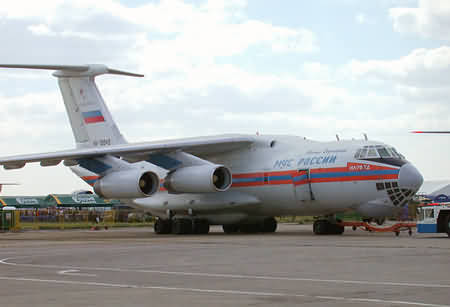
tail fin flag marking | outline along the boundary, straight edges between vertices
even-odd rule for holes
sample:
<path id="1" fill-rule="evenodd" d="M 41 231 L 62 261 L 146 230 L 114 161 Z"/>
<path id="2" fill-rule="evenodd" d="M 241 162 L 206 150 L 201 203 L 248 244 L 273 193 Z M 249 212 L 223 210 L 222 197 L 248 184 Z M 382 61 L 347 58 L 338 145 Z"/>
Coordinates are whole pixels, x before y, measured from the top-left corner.
<path id="1" fill-rule="evenodd" d="M 102 122 L 106 121 L 105 120 L 100 110 L 96 110 L 96 111 L 83 112 L 82 115 L 86 124 Z"/>

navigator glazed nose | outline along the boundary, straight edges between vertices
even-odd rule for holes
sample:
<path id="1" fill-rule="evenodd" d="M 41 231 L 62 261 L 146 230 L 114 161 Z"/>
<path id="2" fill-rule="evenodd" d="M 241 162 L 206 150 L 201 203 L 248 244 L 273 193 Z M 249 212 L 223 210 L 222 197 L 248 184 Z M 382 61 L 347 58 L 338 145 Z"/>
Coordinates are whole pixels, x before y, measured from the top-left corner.
<path id="1" fill-rule="evenodd" d="M 410 163 L 407 163 L 400 167 L 398 183 L 400 188 L 405 189 L 410 189 L 415 191 L 419 190 L 419 189 L 423 182 L 423 178 L 419 171 Z"/>

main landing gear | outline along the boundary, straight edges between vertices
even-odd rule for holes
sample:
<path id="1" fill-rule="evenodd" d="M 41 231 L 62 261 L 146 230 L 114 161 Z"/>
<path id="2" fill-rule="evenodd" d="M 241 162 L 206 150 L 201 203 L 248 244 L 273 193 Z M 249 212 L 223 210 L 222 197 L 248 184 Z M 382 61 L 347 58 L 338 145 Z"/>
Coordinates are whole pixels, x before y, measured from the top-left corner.
<path id="1" fill-rule="evenodd" d="M 164 219 L 158 218 L 154 225 L 154 230 L 156 234 L 167 234 L 171 233 L 176 234 L 205 234 L 209 233 L 210 226 L 207 220 L 201 219 L 176 218 L 170 219 Z"/>
<path id="2" fill-rule="evenodd" d="M 178 218 L 166 219 L 159 218 L 155 221 L 154 228 L 155 234 L 205 234 L 209 233 L 210 225 L 208 221 L 204 219 L 194 218 Z M 229 224 L 223 225 L 224 232 L 228 234 L 237 233 L 272 233 L 276 231 L 277 227 L 277 220 L 273 217 L 269 217 L 259 221 L 259 222 L 235 224 Z"/>
<path id="3" fill-rule="evenodd" d="M 277 227 L 277 222 L 275 218 L 271 217 L 265 219 L 258 223 L 231 224 L 223 225 L 223 231 L 228 234 L 236 233 L 240 232 L 241 233 L 272 233 L 276 231 Z"/>
<path id="4" fill-rule="evenodd" d="M 322 220 L 316 220 L 313 225 L 313 230 L 314 234 L 319 235 L 341 235 L 344 231 L 344 226 L 342 226 L 332 221 L 324 219 L 320 219 Z"/>

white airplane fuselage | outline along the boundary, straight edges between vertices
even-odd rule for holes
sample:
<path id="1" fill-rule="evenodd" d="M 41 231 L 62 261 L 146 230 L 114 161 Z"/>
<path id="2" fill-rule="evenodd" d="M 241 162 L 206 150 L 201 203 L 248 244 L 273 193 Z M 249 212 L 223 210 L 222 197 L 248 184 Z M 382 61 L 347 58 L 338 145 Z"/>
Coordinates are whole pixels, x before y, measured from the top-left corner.
<path id="1" fill-rule="evenodd" d="M 363 146 L 384 144 L 378 142 L 362 141 L 317 142 L 294 136 L 255 136 L 255 143 L 243 149 L 217 155 L 203 157 L 214 163 L 225 165 L 231 169 L 233 176 L 233 184 L 228 191 L 217 193 L 187 194 L 170 194 L 162 187 L 160 191 L 151 197 L 135 199 L 133 204 L 161 217 L 171 214 L 178 216 L 190 215 L 208 219 L 211 224 L 236 223 L 247 219 L 268 216 L 301 215 L 326 215 L 353 209 L 358 210 L 364 215 L 374 217 L 389 216 L 404 203 L 394 204 L 387 193 L 387 189 L 377 189 L 376 182 L 384 186 L 386 182 L 399 184 L 400 166 L 379 162 L 355 159 L 355 152 Z M 417 175 L 412 184 L 400 188 L 413 191 L 421 185 L 421 175 L 416 171 Z M 404 160 L 403 164 L 412 165 Z M 159 176 L 164 179 L 164 172 Z"/>

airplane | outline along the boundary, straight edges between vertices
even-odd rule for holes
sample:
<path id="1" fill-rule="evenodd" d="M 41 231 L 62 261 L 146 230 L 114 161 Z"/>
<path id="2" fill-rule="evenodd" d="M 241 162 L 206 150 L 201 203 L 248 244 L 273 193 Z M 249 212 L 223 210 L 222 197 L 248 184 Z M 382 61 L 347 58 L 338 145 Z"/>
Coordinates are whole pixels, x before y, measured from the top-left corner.
<path id="1" fill-rule="evenodd" d="M 157 218 L 153 230 L 158 234 L 207 234 L 211 225 L 222 225 L 224 233 L 271 233 L 277 230 L 276 216 L 322 216 L 313 223 L 313 232 L 320 235 L 331 234 L 342 234 L 344 229 L 335 218 L 336 213 L 352 210 L 369 217 L 380 217 L 389 216 L 408 202 L 421 186 L 423 178 L 419 171 L 392 146 L 379 142 L 364 140 L 340 140 L 329 142 L 320 142 L 297 136 L 277 135 L 253 135 L 233 134 L 140 143 L 128 143 L 116 125 L 95 83 L 95 77 L 104 74 L 109 74 L 142 77 L 143 75 L 109 68 L 100 64 L 76 65 L 35 65 L 1 64 L 0 68 L 41 69 L 52 70 L 58 82 L 76 143 L 76 149 L 45 153 L 20 155 L 0 158 L 0 164 L 6 169 L 15 169 L 24 167 L 26 163 L 39 162 L 41 166 L 54 166 L 61 162 L 90 185 L 100 197 L 120 199 L 129 205 L 149 212 Z"/>

